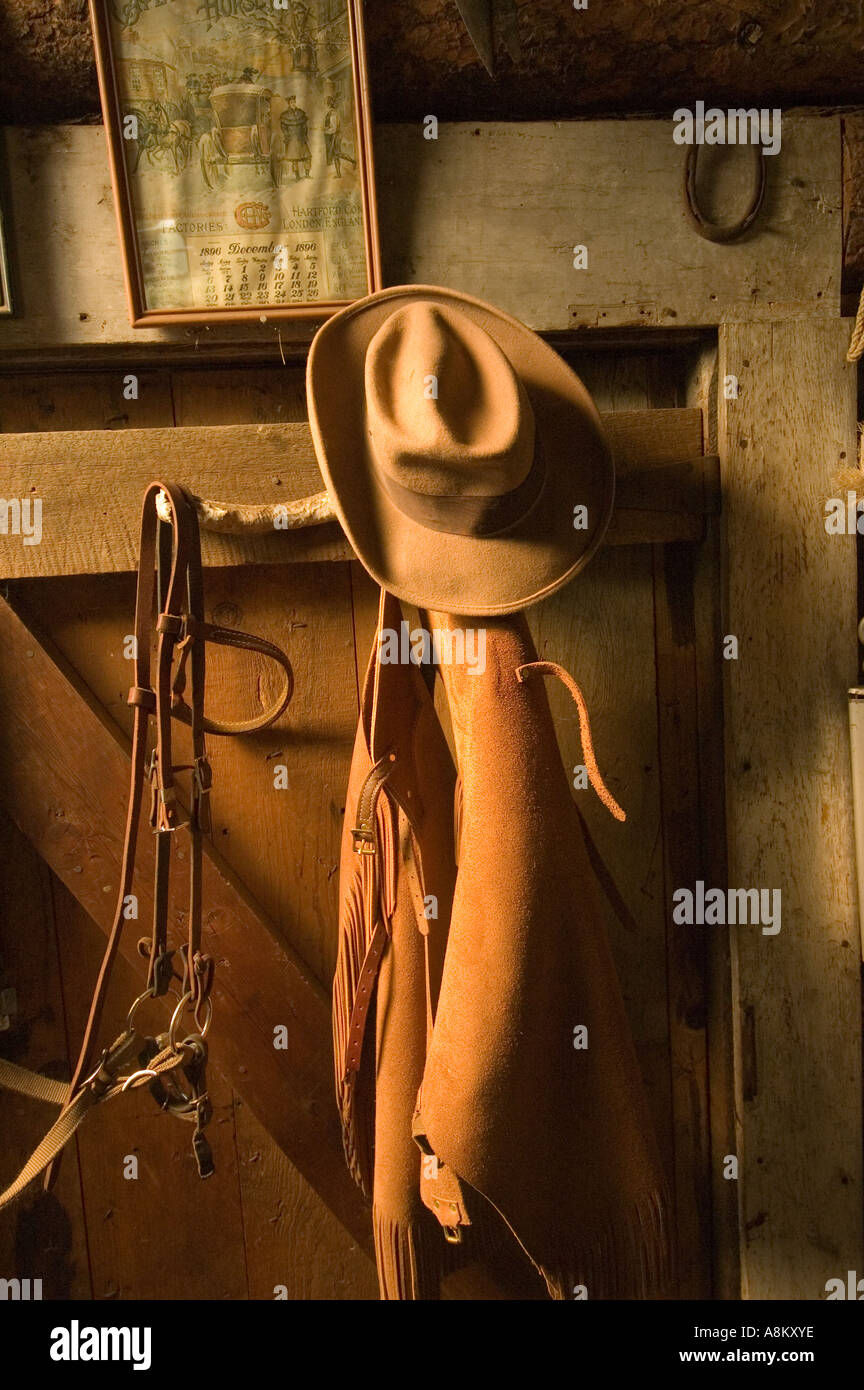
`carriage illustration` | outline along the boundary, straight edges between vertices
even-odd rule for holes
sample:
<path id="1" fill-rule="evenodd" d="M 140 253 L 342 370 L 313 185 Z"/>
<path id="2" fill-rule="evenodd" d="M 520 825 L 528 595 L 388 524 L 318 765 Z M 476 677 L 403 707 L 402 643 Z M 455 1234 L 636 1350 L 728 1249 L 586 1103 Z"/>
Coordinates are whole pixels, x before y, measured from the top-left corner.
<path id="1" fill-rule="evenodd" d="M 209 98 L 215 120 L 209 137 L 203 135 L 200 144 L 202 173 L 208 186 L 212 187 L 216 176 L 233 165 L 253 165 L 259 173 L 269 169 L 271 146 L 271 92 L 248 83 L 233 83 L 212 88 Z"/>

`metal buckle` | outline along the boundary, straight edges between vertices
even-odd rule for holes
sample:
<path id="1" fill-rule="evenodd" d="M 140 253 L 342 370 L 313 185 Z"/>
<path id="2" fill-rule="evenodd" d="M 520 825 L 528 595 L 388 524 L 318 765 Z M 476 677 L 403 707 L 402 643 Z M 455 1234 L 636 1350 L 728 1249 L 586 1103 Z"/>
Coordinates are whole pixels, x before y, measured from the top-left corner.
<path id="1" fill-rule="evenodd" d="M 353 840 L 353 852 L 357 854 L 375 855 L 376 851 L 376 836 L 375 831 L 359 827 L 354 827 L 351 832 Z"/>
<path id="2" fill-rule="evenodd" d="M 157 616 L 156 627 L 156 633 L 173 637 L 176 642 L 184 640 L 187 634 L 187 614 L 174 614 L 162 612 Z"/>
<path id="3" fill-rule="evenodd" d="M 153 787 L 153 822 L 156 833 L 173 832 L 180 828 L 182 822 L 177 820 L 176 801 L 176 790 L 173 786 L 169 788 Z"/>
<path id="4" fill-rule="evenodd" d="M 441 1218 L 440 1211 L 442 1205 L 448 1206 L 458 1217 L 458 1208 L 456 1203 L 446 1199 L 442 1200 L 435 1198 L 433 1202 L 434 1211 L 441 1225 L 446 1241 L 451 1244 L 461 1244 L 463 1240 L 462 1228 L 461 1224 L 449 1225 Z"/>
<path id="5" fill-rule="evenodd" d="M 212 769 L 206 754 L 195 759 L 192 769 L 192 817 L 199 830 L 204 834 L 210 833 L 211 825 L 211 818 L 209 796 L 212 785 Z"/>
<path id="6" fill-rule="evenodd" d="M 126 1092 L 129 1088 L 137 1083 L 142 1085 L 145 1078 L 157 1078 L 157 1073 L 148 1068 L 143 1068 L 130 1074 L 123 1082 L 121 1086 L 121 1092 Z"/>
<path id="7" fill-rule="evenodd" d="M 194 782 L 199 795 L 203 795 L 211 790 L 212 784 L 212 768 L 208 758 L 205 754 L 195 759 L 192 771 Z"/>
<path id="8" fill-rule="evenodd" d="M 176 789 L 172 787 L 166 789 L 157 785 L 157 777 L 159 769 L 156 746 L 151 751 L 146 771 L 146 775 L 151 785 L 150 825 L 156 833 L 173 831 L 180 827 L 177 823 L 171 824 L 171 818 L 175 816 Z"/>
<path id="9" fill-rule="evenodd" d="M 91 1086 L 99 1099 L 118 1079 L 117 1074 L 132 1055 L 136 1056 L 140 1050 L 142 1039 L 134 1030 L 127 1027 L 126 1031 L 107 1048 L 103 1051 L 98 1064 L 90 1075 L 81 1083 L 80 1090 Z"/>

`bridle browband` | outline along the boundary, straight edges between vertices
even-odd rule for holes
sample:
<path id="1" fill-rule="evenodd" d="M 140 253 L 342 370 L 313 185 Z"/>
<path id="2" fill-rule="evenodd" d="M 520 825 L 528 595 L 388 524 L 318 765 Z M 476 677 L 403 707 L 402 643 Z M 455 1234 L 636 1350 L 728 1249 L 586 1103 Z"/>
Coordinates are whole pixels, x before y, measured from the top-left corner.
<path id="1" fill-rule="evenodd" d="M 210 830 L 209 797 L 212 779 L 204 735 L 236 735 L 266 728 L 278 719 L 292 699 L 294 682 L 291 664 L 280 648 L 263 639 L 204 621 L 203 582 L 198 516 L 192 497 L 181 487 L 156 481 L 147 487 L 142 508 L 134 631 L 134 681 L 127 698 L 134 711 L 129 795 L 117 903 L 71 1082 L 57 1082 L 0 1058 L 0 1085 L 60 1107 L 60 1115 L 12 1184 L 0 1196 L 1 1209 L 46 1169 L 45 1187 L 53 1183 L 62 1150 L 93 1104 L 146 1084 L 161 1108 L 195 1124 L 192 1145 L 201 1178 L 214 1172 L 212 1152 L 204 1131 L 213 1111 L 206 1084 L 207 1036 L 212 1018 L 213 959 L 202 950 L 202 836 Z M 93 1064 L 92 1055 L 112 971 L 126 922 L 132 917 L 136 845 L 146 780 L 151 790 L 150 824 L 157 837 L 152 931 L 137 944 L 147 963 L 146 987 L 130 1006 L 124 1030 Z M 204 715 L 205 645 L 207 641 L 256 652 L 277 662 L 285 674 L 280 694 L 264 715 L 244 721 L 218 722 Z M 177 975 L 168 941 L 169 880 L 173 833 L 184 826 L 190 833 L 187 939 L 179 948 L 183 972 Z M 151 1037 L 137 1031 L 136 1016 L 143 1003 L 169 995 L 176 996 L 166 1031 Z M 191 732 L 191 765 L 172 762 L 172 718 L 187 724 Z M 183 770 L 192 772 L 192 790 L 188 819 L 182 817 L 174 775 Z M 151 673 L 151 644 L 155 633 L 155 680 Z M 149 739 L 152 719 L 156 738 Z"/>

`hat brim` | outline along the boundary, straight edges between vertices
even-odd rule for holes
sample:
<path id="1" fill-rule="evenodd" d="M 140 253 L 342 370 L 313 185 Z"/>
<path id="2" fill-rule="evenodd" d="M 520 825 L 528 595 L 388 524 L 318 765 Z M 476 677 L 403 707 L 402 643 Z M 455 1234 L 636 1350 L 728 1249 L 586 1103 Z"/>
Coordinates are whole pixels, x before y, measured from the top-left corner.
<path id="1" fill-rule="evenodd" d="M 494 616 L 528 608 L 562 587 L 583 569 L 604 538 L 614 502 L 614 465 L 599 416 L 584 385 L 554 350 L 518 321 L 482 301 L 436 287 L 404 286 L 383 290 L 346 308 L 322 325 L 311 347 L 307 371 L 307 392 L 311 429 L 321 472 L 337 515 L 357 556 L 379 585 L 414 606 L 464 616 Z M 434 531 L 400 511 L 381 485 L 371 459 L 365 410 L 364 363 L 368 344 L 382 323 L 401 304 L 410 298 L 455 307 L 478 323 L 501 347 L 521 379 L 531 403 L 545 459 L 546 475 L 543 489 L 528 513 L 504 534 L 484 538 Z M 575 508 L 586 507 L 587 527 L 576 529 Z"/>

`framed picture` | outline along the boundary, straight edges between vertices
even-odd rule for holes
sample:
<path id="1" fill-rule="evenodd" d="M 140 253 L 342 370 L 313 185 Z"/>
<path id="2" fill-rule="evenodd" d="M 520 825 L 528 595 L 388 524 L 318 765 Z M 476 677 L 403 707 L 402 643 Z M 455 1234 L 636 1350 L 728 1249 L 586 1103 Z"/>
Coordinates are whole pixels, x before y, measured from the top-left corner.
<path id="1" fill-rule="evenodd" d="M 10 277 L 7 253 L 4 219 L 2 204 L 0 202 L 0 316 L 10 315 L 13 311 L 11 296 Z"/>
<path id="2" fill-rule="evenodd" d="M 295 316 L 324 317 L 381 286 L 361 0 L 89 0 L 131 321 L 133 325 Z"/>

